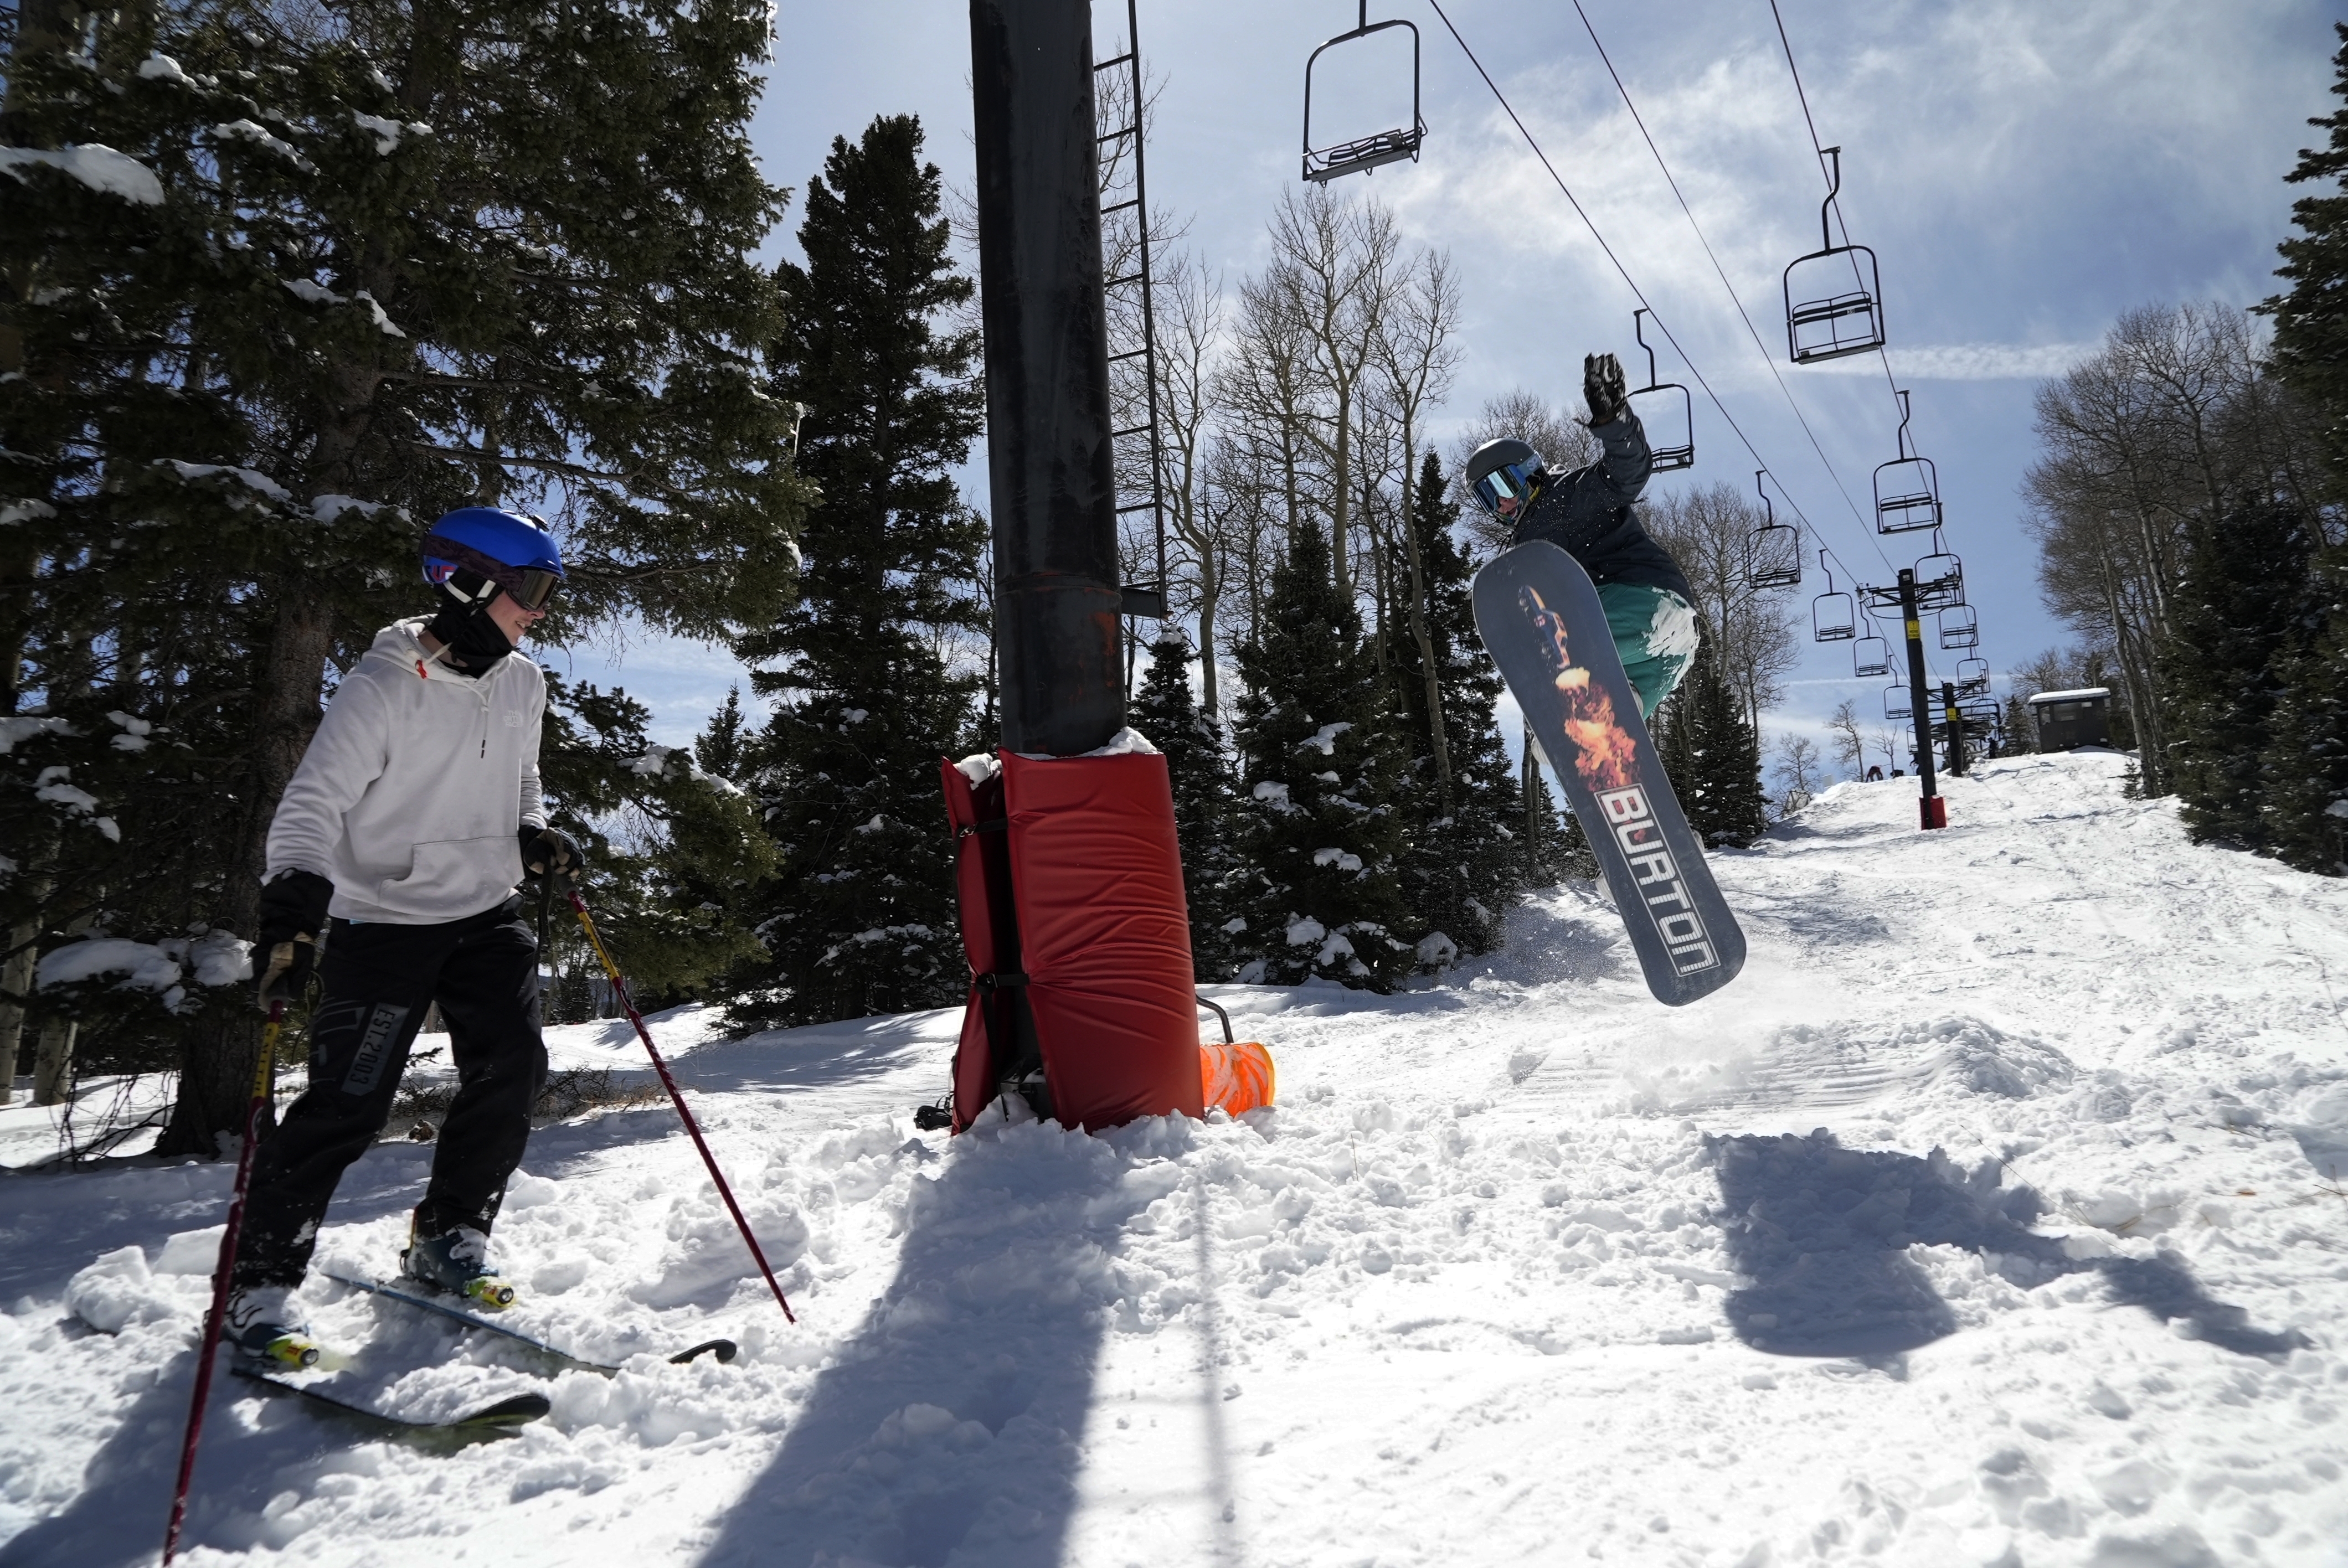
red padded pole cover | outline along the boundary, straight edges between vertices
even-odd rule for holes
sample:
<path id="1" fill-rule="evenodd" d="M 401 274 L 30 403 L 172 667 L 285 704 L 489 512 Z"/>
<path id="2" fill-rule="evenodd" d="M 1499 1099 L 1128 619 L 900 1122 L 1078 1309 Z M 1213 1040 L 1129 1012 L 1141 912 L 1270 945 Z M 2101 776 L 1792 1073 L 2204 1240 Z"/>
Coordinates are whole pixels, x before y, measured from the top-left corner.
<path id="1" fill-rule="evenodd" d="M 1036 760 L 1002 753 L 1012 879 L 1028 995 L 1057 1119 L 1065 1125 L 1097 1129 L 1169 1112 L 1203 1116 L 1193 960 L 1166 759 L 1155 753 Z"/>
<path id="2" fill-rule="evenodd" d="M 964 830 L 1004 818 L 1004 784 L 999 774 L 973 785 L 951 759 L 942 759 L 942 780 L 950 822 L 956 834 L 957 918 L 973 976 L 1017 970 L 1018 950 L 1005 832 Z M 954 1132 L 963 1131 L 993 1098 L 1003 1075 L 1011 1067 L 1014 1050 L 1013 995 L 1005 989 L 982 989 L 973 979 L 953 1067 Z"/>

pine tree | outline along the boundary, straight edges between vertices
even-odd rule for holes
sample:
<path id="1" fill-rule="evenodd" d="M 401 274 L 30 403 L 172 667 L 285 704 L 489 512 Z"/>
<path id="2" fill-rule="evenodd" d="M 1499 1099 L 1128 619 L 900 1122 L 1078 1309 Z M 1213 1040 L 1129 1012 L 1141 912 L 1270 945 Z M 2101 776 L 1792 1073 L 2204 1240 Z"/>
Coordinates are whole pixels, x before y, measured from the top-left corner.
<path id="1" fill-rule="evenodd" d="M 707 729 L 694 743 L 695 759 L 705 772 L 726 780 L 734 780 L 740 771 L 745 751 L 745 721 L 739 700 L 739 683 L 730 686 L 725 704 L 713 715 Z"/>
<path id="2" fill-rule="evenodd" d="M 1200 711 L 1189 682 L 1190 647 L 1181 630 L 1169 624 L 1152 643 L 1150 663 L 1128 713 L 1131 725 L 1159 747 L 1167 759 L 1181 852 L 1195 970 L 1200 980 L 1228 979 L 1236 968 L 1232 933 L 1225 927 L 1239 916 L 1234 886 L 1237 866 L 1231 848 L 1233 809 L 1229 763 L 1215 726 Z"/>
<path id="3" fill-rule="evenodd" d="M 1494 713 L 1502 682 L 1474 631 L 1471 588 L 1475 567 L 1456 540 L 1457 507 L 1437 454 L 1428 452 L 1417 479 L 1411 522 L 1419 542 L 1420 617 L 1433 658 L 1446 745 L 1437 756 L 1426 667 L 1416 636 L 1407 630 L 1389 642 L 1394 699 L 1408 755 L 1397 805 L 1405 820 L 1406 845 L 1400 864 L 1401 890 L 1427 946 L 1421 961 L 1436 968 L 1454 955 L 1488 953 L 1505 941 L 1505 917 L 1526 882 L 1522 848 L 1509 828 L 1523 810 L 1517 775 L 1501 745 Z M 1406 548 L 1397 548 L 1388 576 L 1407 592 L 1412 565 Z"/>
<path id="4" fill-rule="evenodd" d="M 2311 618 L 2317 622 L 2303 645 L 2287 651 L 2275 669 L 2280 692 L 2269 725 L 2271 738 L 2262 766 L 2264 835 L 2281 858 L 2299 869 L 2334 876 L 2348 875 L 2348 547 L 2333 546 L 2318 554 L 2312 575 Z"/>
<path id="5" fill-rule="evenodd" d="M 1390 733 L 1385 686 L 1364 639 L 1359 611 L 1333 584 L 1328 542 L 1305 520 L 1277 567 L 1256 631 L 1237 651 L 1245 689 L 1234 725 L 1241 763 L 1240 907 L 1247 927 L 1235 935 L 1246 979 L 1289 985 L 1313 977 L 1384 990 L 1416 962 L 1416 939 L 1396 880 L 1403 827 L 1392 802 L 1401 761 Z"/>
<path id="6" fill-rule="evenodd" d="M 948 669 L 933 633 L 983 625 L 965 586 L 977 576 L 985 528 L 959 500 L 953 474 L 979 431 L 983 395 L 973 374 L 978 340 L 954 320 L 974 288 L 952 264 L 937 166 L 921 161 L 923 133 L 913 116 L 876 118 L 855 144 L 836 138 L 821 175 L 809 181 L 799 239 L 806 261 L 780 267 L 783 286 L 798 308 L 776 348 L 775 398 L 806 404 L 798 466 L 824 496 L 804 528 L 800 600 L 768 629 L 735 641 L 758 691 L 780 701 L 746 760 L 780 859 L 759 928 L 770 956 L 739 967 L 731 979 L 736 1019 L 747 1023 L 804 1022 L 944 1004 L 961 994 L 964 972 L 956 934 L 952 851 L 938 795 L 938 760 L 966 743 L 977 678 Z"/>
<path id="7" fill-rule="evenodd" d="M 2341 305 L 2348 290 L 2348 104 L 2308 123 L 2330 133 L 2324 148 L 2302 149 L 2298 163 L 2285 179 L 2291 183 L 2323 182 L 2333 188 L 2325 194 L 2302 198 L 2293 204 L 2293 222 L 2301 231 L 2277 246 L 2285 261 L 2276 272 L 2292 284 L 2289 292 L 2269 299 L 2259 308 L 2274 318 L 2271 366 L 2287 386 L 2317 413 L 2325 446 L 2336 472 L 2348 473 L 2348 313 Z M 2334 56 L 2334 95 L 2348 100 L 2348 24 L 2333 24 L 2343 45 Z"/>
<path id="8" fill-rule="evenodd" d="M 189 0 L 89 15 L 95 30 L 57 34 L 53 6 L 11 43 L 5 139 L 16 150 L 0 179 L 0 420 L 11 462 L 0 502 L 0 707 L 63 723 L 44 738 L 99 807 L 59 819 L 34 789 L 0 788 L 0 838 L 17 845 L 19 821 L 57 853 L 0 889 L 10 930 L 36 943 L 103 908 L 107 934 L 182 945 L 252 931 L 266 825 L 318 719 L 323 670 L 351 663 L 383 623 L 427 607 L 416 547 L 429 519 L 468 500 L 537 507 L 554 515 L 572 575 L 540 637 L 558 643 L 584 621 L 633 612 L 665 629 L 712 637 L 772 619 L 792 582 L 788 539 L 805 495 L 787 466 L 788 413 L 757 385 L 757 349 L 781 325 L 783 296 L 755 258 L 785 199 L 760 178 L 747 136 L 768 38 L 766 8 L 739 1 L 549 10 L 508 3 L 446 12 L 352 0 L 299 16 L 245 0 Z M 118 1066 L 183 1065 L 180 1097 L 160 1149 L 208 1153 L 242 1116 L 256 1038 L 241 987 L 195 985 L 164 1009 L 80 1014 Z"/>
<path id="9" fill-rule="evenodd" d="M 1721 671 L 1710 636 L 1705 636 L 1683 682 L 1658 714 L 1663 733 L 1658 743 L 1659 755 L 1693 831 L 1708 845 L 1743 847 L 1767 829 L 1767 805 L 1757 739 L 1738 695 Z"/>
<path id="10" fill-rule="evenodd" d="M 2257 499 L 2239 504 L 2220 516 L 2197 516 L 2188 529 L 2179 581 L 2170 599 L 2169 636 L 2157 653 L 2156 671 L 2169 736 L 2170 764 L 2183 821 L 2194 841 L 2259 846 L 2268 840 L 2262 755 L 2266 753 L 2284 660 L 2312 630 L 2309 569 L 2313 529 L 2305 515 L 2284 504 Z"/>

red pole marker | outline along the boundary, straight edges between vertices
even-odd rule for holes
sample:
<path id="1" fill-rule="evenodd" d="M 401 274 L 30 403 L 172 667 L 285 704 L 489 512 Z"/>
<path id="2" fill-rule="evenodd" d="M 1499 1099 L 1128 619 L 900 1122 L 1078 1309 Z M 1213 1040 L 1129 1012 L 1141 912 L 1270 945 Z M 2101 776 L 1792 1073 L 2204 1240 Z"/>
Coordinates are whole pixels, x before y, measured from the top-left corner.
<path id="1" fill-rule="evenodd" d="M 613 986 L 615 994 L 633 1027 L 755 1261 L 788 1320 L 795 1325 L 797 1320 L 780 1286 L 697 1123 L 652 1038 L 595 927 L 582 897 L 573 890 L 567 897 Z"/>
<path id="2" fill-rule="evenodd" d="M 212 1295 L 197 1365 L 195 1384 L 180 1462 L 162 1560 L 167 1566 L 174 1557 L 180 1534 L 227 1304 L 253 1159 L 258 1113 L 269 1095 L 274 1052 L 286 1007 L 283 999 L 272 1002 L 263 1030 L 252 1092 L 245 1112 L 242 1143 L 231 1204 L 214 1272 Z"/>

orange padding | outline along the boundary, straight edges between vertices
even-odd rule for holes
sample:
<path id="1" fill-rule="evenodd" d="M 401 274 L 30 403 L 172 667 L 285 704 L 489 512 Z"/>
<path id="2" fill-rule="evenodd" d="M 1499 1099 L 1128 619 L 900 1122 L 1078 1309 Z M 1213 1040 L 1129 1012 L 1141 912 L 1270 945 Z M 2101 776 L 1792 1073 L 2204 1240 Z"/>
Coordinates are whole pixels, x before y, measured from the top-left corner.
<path id="1" fill-rule="evenodd" d="M 1261 1043 L 1251 1041 L 1230 1044 L 1201 1043 L 1200 1052 L 1203 1103 L 1210 1108 L 1219 1106 L 1232 1115 L 1273 1103 L 1276 1072 L 1269 1050 Z"/>

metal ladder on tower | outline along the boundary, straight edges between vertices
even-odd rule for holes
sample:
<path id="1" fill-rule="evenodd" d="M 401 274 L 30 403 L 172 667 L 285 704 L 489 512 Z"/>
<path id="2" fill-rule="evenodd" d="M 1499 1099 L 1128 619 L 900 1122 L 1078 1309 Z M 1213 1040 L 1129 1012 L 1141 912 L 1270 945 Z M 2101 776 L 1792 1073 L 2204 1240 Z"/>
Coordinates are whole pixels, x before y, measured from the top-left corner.
<path id="1" fill-rule="evenodd" d="M 1119 144 L 1128 145 L 1132 159 L 1131 195 L 1126 200 L 1107 201 L 1115 188 L 1105 184 L 1100 211 L 1105 263 L 1117 255 L 1108 243 L 1111 220 L 1129 212 L 1133 236 L 1128 270 L 1120 273 L 1105 267 L 1104 297 L 1119 289 L 1138 289 L 1139 343 L 1128 346 L 1111 341 L 1112 408 L 1139 402 L 1142 422 L 1111 428 L 1113 454 L 1122 441 L 1147 440 L 1148 498 L 1126 501 L 1121 492 L 1116 510 L 1120 520 L 1128 514 L 1148 510 L 1152 518 L 1157 576 L 1154 583 L 1124 585 L 1121 591 L 1124 615 L 1164 618 L 1168 573 L 1164 511 L 1164 460 L 1159 417 L 1149 230 L 1143 130 L 1144 87 L 1138 37 L 1138 0 L 1127 0 L 1126 52 L 1095 65 L 1095 74 L 1123 68 L 1128 74 L 1129 122 L 1097 136 L 1106 160 L 1120 156 Z M 1138 361 L 1143 386 L 1140 397 L 1117 398 L 1117 366 Z M 1121 486 L 1128 466 L 1113 464 Z"/>

